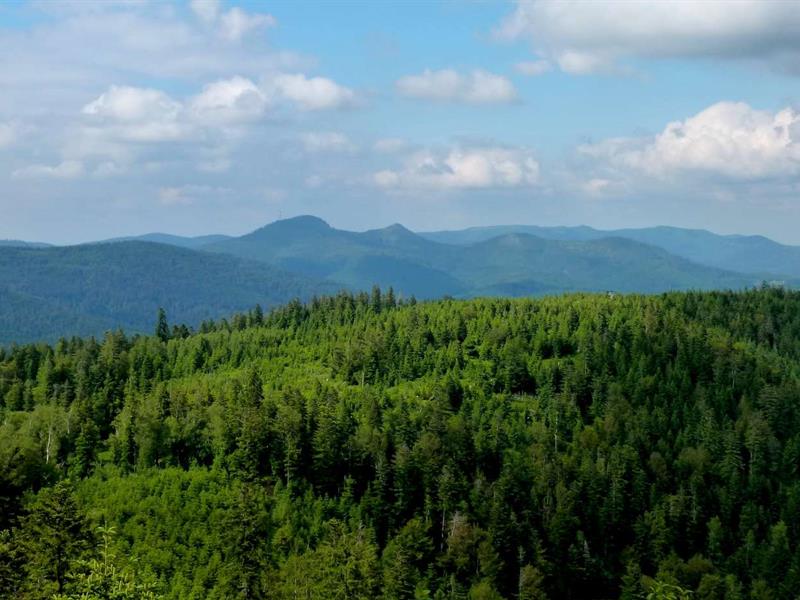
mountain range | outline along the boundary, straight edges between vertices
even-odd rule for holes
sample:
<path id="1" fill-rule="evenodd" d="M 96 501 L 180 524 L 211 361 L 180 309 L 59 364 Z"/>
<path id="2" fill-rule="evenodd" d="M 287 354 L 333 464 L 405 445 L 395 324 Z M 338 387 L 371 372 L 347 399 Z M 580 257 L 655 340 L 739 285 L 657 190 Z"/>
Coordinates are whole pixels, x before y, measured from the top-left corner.
<path id="1" fill-rule="evenodd" d="M 800 279 L 800 246 L 787 246 L 760 235 L 718 235 L 705 230 L 691 229 L 663 226 L 635 229 L 600 230 L 585 226 L 569 227 L 549 227 L 514 225 L 503 226 L 477 227 L 454 231 L 425 232 L 420 234 L 430 240 L 451 244 L 466 245 L 488 240 L 500 236 L 517 233 L 528 234 L 547 239 L 567 241 L 589 241 L 612 237 L 634 240 L 660 248 L 676 255 L 698 263 L 736 272 L 758 274 L 771 273 Z"/>
<path id="2" fill-rule="evenodd" d="M 114 239 L 75 246 L 51 246 L 11 241 L 0 242 L 0 343 L 31 341 L 73 335 L 101 335 L 105 330 L 122 327 L 131 332 L 150 331 L 158 307 L 164 307 L 173 321 L 194 325 L 260 304 L 266 309 L 296 297 L 302 299 L 343 289 L 367 290 L 374 285 L 392 286 L 401 297 L 434 298 L 443 296 L 466 297 L 495 295 L 522 296 L 578 291 L 658 292 L 687 289 L 723 289 L 751 287 L 767 280 L 795 287 L 800 280 L 800 247 L 782 245 L 761 236 L 722 236 L 705 231 L 663 227 L 606 231 L 585 227 L 504 226 L 415 233 L 398 224 L 362 233 L 336 229 L 317 217 L 303 216 L 274 222 L 240 237 L 218 235 L 184 237 L 161 233 Z"/>

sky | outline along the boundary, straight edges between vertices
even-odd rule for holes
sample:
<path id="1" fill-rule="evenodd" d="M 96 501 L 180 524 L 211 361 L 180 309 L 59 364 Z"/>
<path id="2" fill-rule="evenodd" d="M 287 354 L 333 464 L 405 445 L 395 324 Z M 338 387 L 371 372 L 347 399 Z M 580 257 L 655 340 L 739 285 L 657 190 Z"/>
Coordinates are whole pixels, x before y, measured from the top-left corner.
<path id="1" fill-rule="evenodd" d="M 800 245 L 800 6 L 790 1 L 671 2 L 635 0 L 480 2 L 450 1 L 270 2 L 103 0 L 0 2 L 0 238 L 69 243 L 158 231 L 185 235 L 242 234 L 280 218 L 313 213 L 339 228 L 361 230 L 399 223 L 418 231 L 501 224 L 588 225 L 604 229 L 666 225 L 707 229 L 720 233 L 762 234 L 785 243 Z"/>

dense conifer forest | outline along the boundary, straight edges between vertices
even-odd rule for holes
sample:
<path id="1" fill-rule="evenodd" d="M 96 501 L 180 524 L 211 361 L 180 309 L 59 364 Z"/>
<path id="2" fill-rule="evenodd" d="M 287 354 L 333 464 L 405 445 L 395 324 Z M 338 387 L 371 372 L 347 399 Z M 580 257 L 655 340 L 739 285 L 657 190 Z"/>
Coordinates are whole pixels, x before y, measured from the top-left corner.
<path id="1" fill-rule="evenodd" d="M 544 298 L 417 302 L 375 288 L 371 294 L 333 296 L 203 324 L 196 332 L 169 324 L 161 313 L 153 337 L 108 333 L 102 340 L 74 338 L 49 345 L 10 346 L 0 350 L 0 598 L 230 599 L 606 599 L 669 598 L 777 600 L 795 598 L 800 588 L 800 294 L 775 288 L 738 292 L 674 293 L 657 296 L 594 294 Z"/>

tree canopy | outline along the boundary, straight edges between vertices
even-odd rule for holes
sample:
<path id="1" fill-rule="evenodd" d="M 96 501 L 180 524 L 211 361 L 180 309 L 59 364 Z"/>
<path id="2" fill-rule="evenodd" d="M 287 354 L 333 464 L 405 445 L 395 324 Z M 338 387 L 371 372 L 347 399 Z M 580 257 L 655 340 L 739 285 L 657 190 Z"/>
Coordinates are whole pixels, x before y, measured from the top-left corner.
<path id="1" fill-rule="evenodd" d="M 412 302 L 377 288 L 371 292 L 296 301 L 265 314 L 260 308 L 201 326 L 199 332 L 158 326 L 158 335 L 130 337 L 113 331 L 100 340 L 78 339 L 0 349 L 0 598 L 460 598 L 483 599 L 605 598 L 790 599 L 800 585 L 800 294 L 778 289 L 651 296 L 592 294 L 537 299 Z"/>

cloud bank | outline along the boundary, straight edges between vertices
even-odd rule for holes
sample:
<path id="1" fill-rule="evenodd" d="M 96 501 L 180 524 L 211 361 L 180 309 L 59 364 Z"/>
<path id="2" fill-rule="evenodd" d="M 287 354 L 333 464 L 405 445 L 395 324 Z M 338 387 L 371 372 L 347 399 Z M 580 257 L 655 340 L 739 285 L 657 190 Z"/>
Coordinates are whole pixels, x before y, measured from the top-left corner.
<path id="1" fill-rule="evenodd" d="M 544 0 L 519 0 L 513 12 L 494 30 L 498 39 L 528 41 L 536 54 L 569 73 L 584 74 L 618 70 L 620 61 L 632 58 L 689 58 L 760 61 L 769 63 L 780 69 L 800 73 L 797 60 L 800 56 L 800 11 L 794 2 L 771 2 L 760 0 L 741 0 L 734 2 L 666 2 L 659 0 L 594 0 L 590 2 L 571 0 L 555 2 Z"/>

